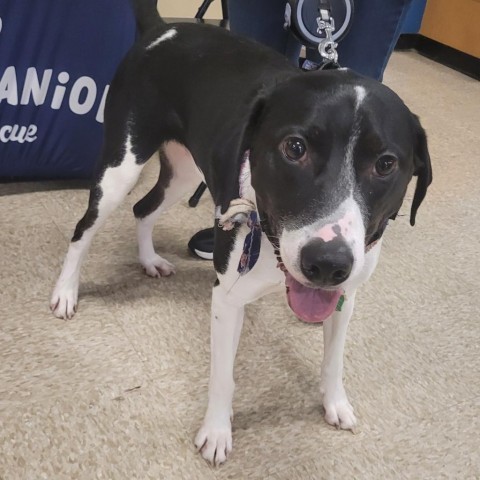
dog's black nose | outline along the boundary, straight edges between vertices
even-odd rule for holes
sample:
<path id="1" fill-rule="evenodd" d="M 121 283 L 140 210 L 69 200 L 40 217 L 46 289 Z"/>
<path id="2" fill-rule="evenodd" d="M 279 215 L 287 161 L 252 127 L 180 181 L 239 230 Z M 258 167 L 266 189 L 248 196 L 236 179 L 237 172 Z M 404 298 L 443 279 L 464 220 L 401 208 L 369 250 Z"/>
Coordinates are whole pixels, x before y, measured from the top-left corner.
<path id="1" fill-rule="evenodd" d="M 335 286 L 345 281 L 349 276 L 353 266 L 354 260 L 352 252 L 349 246 L 342 241 L 335 239 L 329 242 L 325 242 L 320 239 L 312 239 L 301 249 L 301 269 L 306 278 L 318 286 Z"/>

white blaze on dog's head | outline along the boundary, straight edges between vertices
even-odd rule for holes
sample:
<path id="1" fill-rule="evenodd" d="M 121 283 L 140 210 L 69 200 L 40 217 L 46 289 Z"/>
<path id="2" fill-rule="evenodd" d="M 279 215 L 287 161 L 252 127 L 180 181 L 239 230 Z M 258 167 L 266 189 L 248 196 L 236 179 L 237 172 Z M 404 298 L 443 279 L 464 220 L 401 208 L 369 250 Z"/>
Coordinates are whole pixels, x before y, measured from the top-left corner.
<path id="1" fill-rule="evenodd" d="M 355 86 L 354 89 L 357 97 L 356 100 L 356 107 L 357 111 L 358 109 L 362 103 L 365 98 L 367 94 L 366 89 L 362 86 Z"/>
<path id="2" fill-rule="evenodd" d="M 356 186 L 354 167 L 354 151 L 360 135 L 360 119 L 359 110 L 367 95 L 365 88 L 361 86 L 354 86 L 355 111 L 350 136 L 346 145 L 343 163 L 337 183 L 337 191 L 343 192 L 343 200 L 337 205 L 330 208 L 331 213 L 326 218 L 320 218 L 309 224 L 296 229 L 290 229 L 286 225 L 280 239 L 280 247 L 282 259 L 288 271 L 296 280 L 305 285 L 310 283 L 302 272 L 301 257 L 302 250 L 312 239 L 318 239 L 322 241 L 327 249 L 330 242 L 336 241 L 335 245 L 345 246 L 350 249 L 353 256 L 353 266 L 348 278 L 342 285 L 353 282 L 364 266 L 365 246 L 365 223 L 362 212 L 362 207 L 354 197 Z"/>
<path id="3" fill-rule="evenodd" d="M 355 96 L 355 106 L 354 117 L 351 134 L 346 148 L 345 157 L 345 164 L 347 168 L 347 174 L 349 178 L 351 185 L 354 181 L 353 177 L 354 173 L 353 164 L 353 153 L 358 140 L 360 134 L 359 123 L 359 117 L 358 113 L 359 109 L 363 102 L 367 94 L 365 88 L 361 86 L 354 86 Z"/>

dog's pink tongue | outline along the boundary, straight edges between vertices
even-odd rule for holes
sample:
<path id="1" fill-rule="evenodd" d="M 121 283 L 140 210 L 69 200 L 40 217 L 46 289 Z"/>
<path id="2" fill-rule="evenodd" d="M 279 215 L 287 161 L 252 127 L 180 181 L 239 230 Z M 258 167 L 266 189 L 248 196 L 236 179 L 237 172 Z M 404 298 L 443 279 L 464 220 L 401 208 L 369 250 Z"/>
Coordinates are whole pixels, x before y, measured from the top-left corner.
<path id="1" fill-rule="evenodd" d="M 342 292 L 342 290 L 330 291 L 319 289 L 309 288 L 301 284 L 297 281 L 288 273 L 286 273 L 286 280 L 288 304 L 297 317 L 308 323 L 318 323 L 323 322 L 326 318 L 332 314 L 336 307 Z"/>

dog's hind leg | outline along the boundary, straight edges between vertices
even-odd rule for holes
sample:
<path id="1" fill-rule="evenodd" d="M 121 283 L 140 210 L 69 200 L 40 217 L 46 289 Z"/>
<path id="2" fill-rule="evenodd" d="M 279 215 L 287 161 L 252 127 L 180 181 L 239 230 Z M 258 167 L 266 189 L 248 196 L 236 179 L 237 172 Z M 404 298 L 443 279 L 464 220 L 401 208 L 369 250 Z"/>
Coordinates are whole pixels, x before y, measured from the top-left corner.
<path id="1" fill-rule="evenodd" d="M 105 147 L 102 154 L 102 166 L 97 173 L 95 182 L 91 189 L 87 211 L 77 225 L 66 256 L 60 276 L 57 281 L 49 306 L 56 317 L 68 319 L 72 317 L 76 311 L 80 272 L 81 266 L 95 234 L 105 222 L 108 217 L 124 199 L 136 183 L 143 167 L 153 151 L 149 155 L 143 154 L 138 154 L 133 147 L 130 133 L 127 133 L 122 141 L 106 139 Z"/>
<path id="2" fill-rule="evenodd" d="M 180 200 L 197 186 L 202 177 L 189 152 L 183 145 L 175 142 L 169 142 L 162 147 L 159 152 L 161 167 L 158 181 L 148 194 L 137 203 L 133 209 L 137 224 L 137 236 L 139 252 L 139 260 L 147 275 L 154 277 L 167 276 L 175 272 L 174 266 L 155 252 L 152 236 L 155 223 L 161 214 Z"/>

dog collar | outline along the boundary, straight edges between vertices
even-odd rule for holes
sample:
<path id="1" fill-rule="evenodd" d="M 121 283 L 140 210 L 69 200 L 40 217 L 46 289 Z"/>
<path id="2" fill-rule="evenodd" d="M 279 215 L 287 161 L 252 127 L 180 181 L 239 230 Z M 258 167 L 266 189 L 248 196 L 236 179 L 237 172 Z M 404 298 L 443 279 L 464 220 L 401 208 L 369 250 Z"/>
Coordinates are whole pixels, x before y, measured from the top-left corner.
<path id="1" fill-rule="evenodd" d="M 225 231 L 231 230 L 237 225 L 246 224 L 250 231 L 246 236 L 237 269 L 238 273 L 242 276 L 249 272 L 254 266 L 259 258 L 260 252 L 262 233 L 262 227 L 255 203 L 247 198 L 250 187 L 250 174 L 249 149 L 244 154 L 240 167 L 239 178 L 239 198 L 233 199 L 230 203 L 226 212 L 222 214 L 219 207 L 217 207 L 216 217 L 218 220 L 218 225 Z"/>
<path id="2" fill-rule="evenodd" d="M 379 228 L 372 237 L 370 241 L 365 247 L 365 253 L 368 253 L 379 241 L 383 235 L 384 232 L 387 226 L 388 226 L 389 218 L 386 218 L 382 223 Z"/>
<path id="3" fill-rule="evenodd" d="M 259 257 L 260 253 L 262 232 L 261 225 L 258 219 L 258 215 L 256 211 L 250 211 L 246 224 L 250 228 L 250 232 L 246 235 L 241 257 L 236 271 L 242 276 L 250 271 L 256 263 Z"/>

